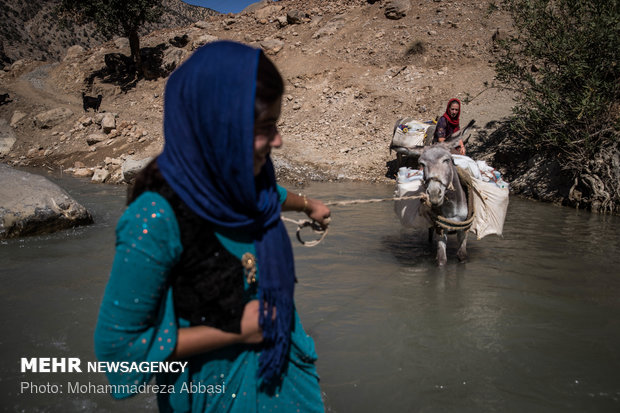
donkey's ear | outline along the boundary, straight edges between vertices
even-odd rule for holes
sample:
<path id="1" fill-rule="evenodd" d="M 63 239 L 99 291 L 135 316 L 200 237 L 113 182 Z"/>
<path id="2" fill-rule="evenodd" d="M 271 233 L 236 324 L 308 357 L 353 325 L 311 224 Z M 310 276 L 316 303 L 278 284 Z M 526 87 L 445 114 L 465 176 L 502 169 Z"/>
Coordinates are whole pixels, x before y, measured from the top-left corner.
<path id="1" fill-rule="evenodd" d="M 397 146 L 393 146 L 389 149 L 393 149 L 396 152 L 416 159 L 420 157 L 425 147 L 423 146 L 409 147 Z"/>
<path id="2" fill-rule="evenodd" d="M 451 146 L 454 140 L 458 147 L 458 140 L 462 140 L 465 144 L 471 135 L 470 130 L 476 121 L 472 119 L 464 128 L 452 134 L 446 138 L 445 142 L 450 143 Z"/>

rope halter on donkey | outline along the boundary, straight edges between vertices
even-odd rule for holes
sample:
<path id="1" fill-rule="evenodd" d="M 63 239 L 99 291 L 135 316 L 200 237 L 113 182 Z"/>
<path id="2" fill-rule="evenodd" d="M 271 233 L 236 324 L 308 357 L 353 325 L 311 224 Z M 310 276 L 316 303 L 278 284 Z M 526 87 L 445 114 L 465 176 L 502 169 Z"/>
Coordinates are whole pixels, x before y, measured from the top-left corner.
<path id="1" fill-rule="evenodd" d="M 432 214 L 431 218 L 438 233 L 444 230 L 451 232 L 454 231 L 468 231 L 471 227 L 475 216 L 473 204 L 473 191 L 477 191 L 472 184 L 472 177 L 467 171 L 457 166 L 456 168 L 461 184 L 465 185 L 466 189 L 468 212 L 467 219 L 464 221 L 455 221 L 439 215 Z"/>

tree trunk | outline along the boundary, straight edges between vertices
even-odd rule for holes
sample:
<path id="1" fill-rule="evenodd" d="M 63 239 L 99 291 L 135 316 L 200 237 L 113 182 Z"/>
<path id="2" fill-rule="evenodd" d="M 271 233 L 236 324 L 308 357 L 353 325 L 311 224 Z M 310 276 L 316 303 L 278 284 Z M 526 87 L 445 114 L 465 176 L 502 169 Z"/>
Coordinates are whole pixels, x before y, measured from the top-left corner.
<path id="1" fill-rule="evenodd" d="M 137 77 L 142 77 L 143 72 L 141 55 L 140 50 L 140 42 L 138 33 L 137 29 L 133 28 L 129 30 L 128 35 L 131 53 L 132 58 L 134 62 Z"/>

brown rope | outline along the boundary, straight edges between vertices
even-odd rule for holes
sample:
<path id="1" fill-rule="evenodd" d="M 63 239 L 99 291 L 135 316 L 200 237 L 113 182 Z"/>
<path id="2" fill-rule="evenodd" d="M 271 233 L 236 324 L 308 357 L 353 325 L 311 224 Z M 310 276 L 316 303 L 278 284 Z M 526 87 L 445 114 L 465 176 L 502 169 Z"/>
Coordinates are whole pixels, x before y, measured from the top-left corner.
<path id="1" fill-rule="evenodd" d="M 296 233 L 296 237 L 301 244 L 308 247 L 312 247 L 317 245 L 324 239 L 327 234 L 328 228 L 322 228 L 316 221 L 304 219 L 300 220 L 296 220 L 281 216 L 282 221 L 293 223 L 298 226 Z M 341 206 L 357 204 L 364 204 L 388 201 L 408 200 L 412 199 L 427 198 L 425 193 L 420 195 L 375 199 L 328 202 L 325 203 L 326 206 Z M 306 227 L 311 227 L 314 232 L 321 235 L 318 239 L 310 241 L 304 241 L 301 236 L 301 230 Z"/>
<path id="2" fill-rule="evenodd" d="M 472 191 L 475 191 L 482 198 L 478 191 L 473 187 L 471 174 L 461 168 L 457 167 L 457 171 L 461 184 L 465 184 L 467 187 L 468 218 L 464 221 L 457 221 L 446 218 L 442 216 L 435 216 L 433 220 L 435 225 L 443 230 L 452 231 L 466 231 L 470 229 L 475 217 L 473 205 L 473 195 Z"/>
<path id="3" fill-rule="evenodd" d="M 295 220 L 282 216 L 280 217 L 283 221 L 292 223 L 298 225 L 296 236 L 299 242 L 303 245 L 308 247 L 312 247 L 317 245 L 324 239 L 328 232 L 328 228 L 322 228 L 319 223 L 315 221 L 305 220 Z M 321 234 L 319 238 L 315 240 L 309 241 L 304 241 L 301 236 L 301 230 L 306 227 L 311 227 L 316 234 Z M 328 218 L 326 223 L 329 223 Z"/>
<path id="4" fill-rule="evenodd" d="M 342 206 L 358 204 L 365 204 L 382 202 L 389 201 L 396 201 L 418 199 L 426 199 L 427 197 L 425 193 L 418 195 L 400 197 L 382 198 L 376 199 L 358 200 L 327 202 L 324 204 L 327 206 Z"/>

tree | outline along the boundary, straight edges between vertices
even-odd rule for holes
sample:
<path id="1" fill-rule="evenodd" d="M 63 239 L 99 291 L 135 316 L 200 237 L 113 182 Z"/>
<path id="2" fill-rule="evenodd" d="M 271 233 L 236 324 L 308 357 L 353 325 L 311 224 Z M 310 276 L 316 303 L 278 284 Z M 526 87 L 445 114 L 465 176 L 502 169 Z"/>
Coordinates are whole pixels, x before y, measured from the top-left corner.
<path id="1" fill-rule="evenodd" d="M 503 0 L 514 20 L 516 34 L 503 43 L 503 52 L 496 65 L 497 79 L 509 88 L 518 91 L 517 104 L 511 124 L 511 131 L 518 144 L 533 152 L 544 153 L 560 162 L 566 170 L 570 170 L 574 181 L 569 196 L 577 204 L 585 202 L 594 210 L 620 212 L 620 169 L 615 161 L 620 153 L 620 47 L 620 0 Z"/>
<path id="2" fill-rule="evenodd" d="M 93 22 L 97 28 L 105 37 L 110 38 L 115 35 L 121 34 L 129 39 L 131 53 L 138 75 L 142 74 L 142 65 L 140 51 L 140 44 L 138 31 L 145 22 L 153 22 L 158 21 L 164 11 L 160 0 L 61 0 L 58 10 L 61 16 L 81 23 Z"/>

